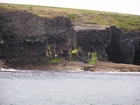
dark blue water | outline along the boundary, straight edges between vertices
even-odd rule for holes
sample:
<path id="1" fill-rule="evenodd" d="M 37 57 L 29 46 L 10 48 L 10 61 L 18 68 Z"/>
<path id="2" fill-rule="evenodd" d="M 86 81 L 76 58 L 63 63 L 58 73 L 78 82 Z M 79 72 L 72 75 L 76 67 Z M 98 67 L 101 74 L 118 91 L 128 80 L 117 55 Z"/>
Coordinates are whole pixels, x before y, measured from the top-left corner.
<path id="1" fill-rule="evenodd" d="M 140 73 L 97 73 L 85 71 L 14 71 L 12 72 L 0 72 L 0 105 L 140 105 Z"/>

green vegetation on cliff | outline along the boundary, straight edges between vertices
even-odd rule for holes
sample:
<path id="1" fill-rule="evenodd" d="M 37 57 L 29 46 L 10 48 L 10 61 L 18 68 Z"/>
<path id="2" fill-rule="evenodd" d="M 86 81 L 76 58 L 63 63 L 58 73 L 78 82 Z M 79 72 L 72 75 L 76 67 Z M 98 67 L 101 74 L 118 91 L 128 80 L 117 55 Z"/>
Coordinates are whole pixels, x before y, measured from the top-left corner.
<path id="1" fill-rule="evenodd" d="M 97 52 L 93 52 L 91 53 L 92 57 L 89 63 L 93 65 L 95 65 L 97 58 Z M 89 57 L 89 53 L 90 53 L 89 51 L 88 55 Z"/>
<path id="2" fill-rule="evenodd" d="M 53 7 L 43 6 L 25 5 L 7 4 L 0 4 L 0 9 L 6 9 L 10 11 L 15 11 L 19 10 L 23 11 L 27 11 L 31 13 L 35 14 L 42 17 L 48 17 L 50 18 L 58 16 L 65 16 L 69 18 L 76 24 L 93 24 L 100 25 L 109 26 L 113 25 L 124 30 L 134 30 L 136 31 L 140 29 L 140 16 L 134 15 L 124 14 L 108 12 L 99 11 L 87 10 L 77 9 L 63 8 Z"/>
<path id="3" fill-rule="evenodd" d="M 52 59 L 47 61 L 47 63 L 53 63 L 51 64 L 58 63 L 64 59 L 60 58 L 54 58 Z"/>

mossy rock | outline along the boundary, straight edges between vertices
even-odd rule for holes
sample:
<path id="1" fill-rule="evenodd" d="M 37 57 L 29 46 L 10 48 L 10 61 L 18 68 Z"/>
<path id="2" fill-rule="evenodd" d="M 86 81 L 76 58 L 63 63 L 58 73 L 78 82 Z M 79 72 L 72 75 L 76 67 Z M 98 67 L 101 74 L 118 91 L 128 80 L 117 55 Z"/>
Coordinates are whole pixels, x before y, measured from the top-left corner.
<path id="1" fill-rule="evenodd" d="M 94 71 L 95 70 L 95 66 L 93 65 L 91 66 L 86 66 L 84 67 L 84 71 Z"/>

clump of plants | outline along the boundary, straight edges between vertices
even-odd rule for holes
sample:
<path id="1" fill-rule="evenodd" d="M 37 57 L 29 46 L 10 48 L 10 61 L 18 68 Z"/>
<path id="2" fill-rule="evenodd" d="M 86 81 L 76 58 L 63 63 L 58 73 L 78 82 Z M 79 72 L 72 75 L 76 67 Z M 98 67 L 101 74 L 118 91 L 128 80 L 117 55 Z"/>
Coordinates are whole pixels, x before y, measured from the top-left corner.
<path id="1" fill-rule="evenodd" d="M 72 60 L 75 61 L 77 56 L 78 50 L 79 49 L 76 49 L 72 50 L 70 55 Z"/>
<path id="2" fill-rule="evenodd" d="M 95 65 L 97 58 L 97 52 L 91 52 L 93 53 L 89 52 L 88 54 L 88 58 L 90 58 L 91 55 L 91 58 L 89 62 L 90 64 Z"/>
<path id="3" fill-rule="evenodd" d="M 72 60 L 76 60 L 76 58 L 79 58 L 79 54 L 78 53 L 81 49 L 81 47 L 76 48 L 78 49 L 73 49 L 71 52 L 70 57 L 71 55 Z"/>
<path id="4" fill-rule="evenodd" d="M 47 61 L 49 63 L 60 63 L 58 62 L 62 61 L 63 58 L 59 58 L 55 57 L 57 58 L 53 58 Z"/>
<path id="5" fill-rule="evenodd" d="M 58 57 L 57 54 L 53 55 L 52 56 L 51 50 L 50 46 L 51 47 L 48 43 L 47 47 L 47 51 L 46 56 L 47 56 L 49 60 L 48 59 L 47 63 L 59 63 L 63 58 Z"/>
<path id="6" fill-rule="evenodd" d="M 76 54 L 78 51 L 79 50 L 76 49 L 72 50 L 72 54 Z"/>
<path id="7" fill-rule="evenodd" d="M 72 19 L 76 19 L 80 18 L 80 16 L 76 14 L 67 14 L 68 18 Z"/>

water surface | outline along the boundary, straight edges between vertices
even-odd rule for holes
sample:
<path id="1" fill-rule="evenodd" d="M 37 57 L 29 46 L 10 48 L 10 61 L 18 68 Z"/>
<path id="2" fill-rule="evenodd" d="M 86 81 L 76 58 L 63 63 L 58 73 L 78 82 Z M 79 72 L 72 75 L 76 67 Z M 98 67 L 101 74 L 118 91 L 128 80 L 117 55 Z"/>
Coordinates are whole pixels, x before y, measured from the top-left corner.
<path id="1" fill-rule="evenodd" d="M 69 70 L 71 71 L 20 71 L 4 72 L 0 72 L 0 105 L 140 105 L 140 73 L 101 73 L 85 71 L 73 71 Z"/>

